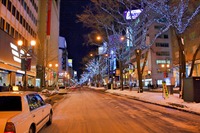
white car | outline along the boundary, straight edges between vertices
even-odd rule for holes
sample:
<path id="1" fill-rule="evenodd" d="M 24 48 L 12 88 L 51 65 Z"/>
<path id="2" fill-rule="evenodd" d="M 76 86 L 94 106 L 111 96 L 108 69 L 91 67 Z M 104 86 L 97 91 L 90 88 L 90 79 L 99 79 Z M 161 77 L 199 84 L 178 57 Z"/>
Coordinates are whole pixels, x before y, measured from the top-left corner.
<path id="1" fill-rule="evenodd" d="M 25 92 L 0 92 L 0 133 L 37 133 L 45 124 L 50 125 L 52 122 L 52 114 L 53 116 L 52 106 L 49 104 L 45 103 L 41 96 L 36 92 L 28 92 L 23 91 Z"/>
<path id="2" fill-rule="evenodd" d="M 65 86 L 59 86 L 59 89 L 58 94 L 67 94 L 67 90 Z"/>

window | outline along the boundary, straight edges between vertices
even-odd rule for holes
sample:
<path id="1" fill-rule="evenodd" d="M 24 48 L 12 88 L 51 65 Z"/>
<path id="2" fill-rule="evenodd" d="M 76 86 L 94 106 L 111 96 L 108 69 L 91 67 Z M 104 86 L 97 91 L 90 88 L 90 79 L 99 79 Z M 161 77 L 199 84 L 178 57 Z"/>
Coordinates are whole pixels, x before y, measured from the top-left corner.
<path id="1" fill-rule="evenodd" d="M 8 9 L 11 13 L 11 9 L 12 5 L 10 0 L 8 0 L 7 10 Z"/>
<path id="2" fill-rule="evenodd" d="M 19 36 L 17 31 L 15 31 L 15 37 L 17 40 Z"/>
<path id="3" fill-rule="evenodd" d="M 3 31 L 4 30 L 5 22 L 6 21 L 2 18 L 1 17 L 1 22 L 0 27 Z"/>
<path id="4" fill-rule="evenodd" d="M 9 35 L 10 31 L 10 24 L 8 23 L 6 23 L 6 27 L 5 32 L 7 32 Z"/>
<path id="5" fill-rule="evenodd" d="M 6 0 L 2 0 L 2 3 L 5 7 L 6 5 Z"/>
<path id="6" fill-rule="evenodd" d="M 45 103 L 41 97 L 37 94 L 31 94 L 27 96 L 27 98 L 30 110 L 33 110 L 42 106 L 46 104 Z"/>
<path id="7" fill-rule="evenodd" d="M 27 98 L 28 103 L 29 107 L 29 108 L 31 111 L 39 107 L 38 101 L 36 97 L 32 94 L 30 95 L 28 95 Z"/>
<path id="8" fill-rule="evenodd" d="M 23 19 L 23 25 L 24 29 L 26 26 L 26 22 L 24 18 Z"/>
<path id="9" fill-rule="evenodd" d="M 164 39 L 168 39 L 168 35 L 165 34 L 164 37 Z"/>
<path id="10" fill-rule="evenodd" d="M 30 12 L 29 14 L 30 10 L 28 6 L 27 7 L 27 13 L 29 16 Z"/>
<path id="11" fill-rule="evenodd" d="M 22 111 L 22 107 L 21 98 L 20 96 L 0 96 L 0 111 Z"/>
<path id="12" fill-rule="evenodd" d="M 22 39 L 22 36 L 19 32 L 18 35 L 18 39 Z"/>
<path id="13" fill-rule="evenodd" d="M 167 43 L 156 43 L 156 47 L 169 47 L 169 44 Z"/>
<path id="14" fill-rule="evenodd" d="M 24 0 L 21 0 L 21 4 L 23 7 L 24 1 Z"/>
<path id="15" fill-rule="evenodd" d="M 26 29 L 28 32 L 28 23 L 26 21 Z"/>
<path id="16" fill-rule="evenodd" d="M 27 11 L 27 5 L 25 1 L 23 6 L 25 11 Z"/>
<path id="17" fill-rule="evenodd" d="M 156 55 L 159 56 L 169 56 L 170 55 L 169 51 L 159 51 L 161 52 L 156 52 Z"/>
<path id="18" fill-rule="evenodd" d="M 16 9 L 14 5 L 12 8 L 12 14 L 14 17 L 16 13 Z"/>
<path id="19" fill-rule="evenodd" d="M 17 12 L 16 14 L 16 18 L 19 22 L 19 11 L 17 9 L 16 13 Z"/>
<path id="20" fill-rule="evenodd" d="M 168 39 L 168 35 L 167 34 L 163 34 L 157 37 L 163 39 Z"/>
<path id="21" fill-rule="evenodd" d="M 43 99 L 42 99 L 40 95 L 36 94 L 36 98 L 37 98 L 41 106 L 45 105 L 45 103 Z"/>
<path id="22" fill-rule="evenodd" d="M 11 25 L 11 36 L 14 37 L 14 31 L 15 31 L 13 27 Z"/>
<path id="23" fill-rule="evenodd" d="M 155 25 L 154 28 L 155 29 L 161 30 L 160 29 L 163 27 L 159 25 Z"/>
<path id="24" fill-rule="evenodd" d="M 23 22 L 23 18 L 21 14 L 20 16 L 20 22 L 22 25 Z"/>

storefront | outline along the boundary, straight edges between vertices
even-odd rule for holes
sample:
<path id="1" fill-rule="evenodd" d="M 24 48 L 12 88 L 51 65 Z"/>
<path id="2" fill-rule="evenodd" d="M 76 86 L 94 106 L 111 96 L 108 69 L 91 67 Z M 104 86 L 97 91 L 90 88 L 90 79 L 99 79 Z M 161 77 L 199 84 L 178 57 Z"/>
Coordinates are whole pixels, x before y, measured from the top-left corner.
<path id="1" fill-rule="evenodd" d="M 9 71 L 4 70 L 0 70 L 0 86 L 4 86 L 4 85 L 8 86 L 10 82 L 9 77 Z"/>

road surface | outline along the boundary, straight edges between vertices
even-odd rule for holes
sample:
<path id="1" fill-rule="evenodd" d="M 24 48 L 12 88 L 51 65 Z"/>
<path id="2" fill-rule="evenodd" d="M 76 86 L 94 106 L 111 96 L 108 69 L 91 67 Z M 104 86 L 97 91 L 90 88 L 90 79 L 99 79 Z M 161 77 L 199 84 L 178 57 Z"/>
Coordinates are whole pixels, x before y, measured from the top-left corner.
<path id="1" fill-rule="evenodd" d="M 85 88 L 81 88 L 80 90 L 75 90 L 68 93 L 63 100 L 58 103 L 54 110 L 53 122 L 51 126 L 43 128 L 39 133 L 200 133 L 200 116 L 172 109 L 159 106 L 138 101 L 119 96 L 115 96 L 110 94 L 105 93 L 101 93 L 96 91 Z"/>

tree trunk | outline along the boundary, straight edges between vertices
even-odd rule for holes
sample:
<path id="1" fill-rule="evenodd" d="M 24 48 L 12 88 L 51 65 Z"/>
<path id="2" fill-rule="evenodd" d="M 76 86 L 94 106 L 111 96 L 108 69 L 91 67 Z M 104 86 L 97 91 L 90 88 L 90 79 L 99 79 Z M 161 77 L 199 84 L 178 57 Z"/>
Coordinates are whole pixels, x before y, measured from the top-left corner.
<path id="1" fill-rule="evenodd" d="M 193 73 L 194 65 L 196 58 L 197 55 L 200 49 L 200 43 L 193 56 L 193 57 L 191 65 L 191 68 L 190 73 L 188 77 L 191 77 Z"/>
<path id="2" fill-rule="evenodd" d="M 120 80 L 121 90 L 124 90 L 123 85 L 123 66 L 122 61 L 119 60 L 119 64 L 120 74 Z"/>
<path id="3" fill-rule="evenodd" d="M 149 51 L 150 50 L 146 51 L 144 61 L 142 68 L 141 73 L 143 76 L 144 68 L 145 68 L 148 56 Z"/>
<path id="4" fill-rule="evenodd" d="M 137 66 L 138 77 L 139 83 L 138 93 L 142 93 L 143 91 L 142 77 L 142 75 L 140 65 L 141 49 L 140 51 L 140 49 L 136 49 L 135 52 L 136 54 Z"/>
<path id="5" fill-rule="evenodd" d="M 178 41 L 179 51 L 179 63 L 180 61 L 179 68 L 180 68 L 179 71 L 180 87 L 179 88 L 180 94 L 180 98 L 182 98 L 184 92 L 183 91 L 183 84 L 184 86 L 183 80 L 186 76 L 186 61 L 185 57 L 184 44 L 182 43 L 182 39 L 181 35 L 176 33 L 177 41 Z"/>

